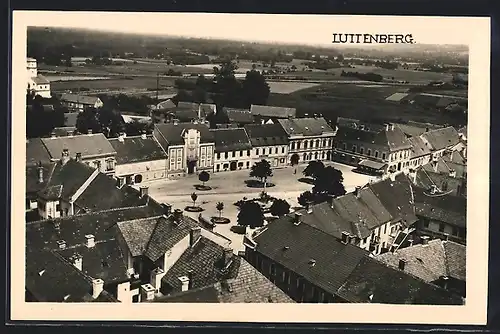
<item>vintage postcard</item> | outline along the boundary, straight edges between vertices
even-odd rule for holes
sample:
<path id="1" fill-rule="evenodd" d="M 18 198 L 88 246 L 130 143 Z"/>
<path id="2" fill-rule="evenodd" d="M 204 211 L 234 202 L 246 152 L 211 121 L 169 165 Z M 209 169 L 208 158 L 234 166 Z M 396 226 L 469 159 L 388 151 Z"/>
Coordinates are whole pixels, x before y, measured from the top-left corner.
<path id="1" fill-rule="evenodd" d="M 477 324 L 486 323 L 488 258 L 489 110 L 490 22 L 488 18 L 306 15 L 262 15 L 187 13 L 42 12 L 18 11 L 13 14 L 12 87 L 12 139 L 11 304 L 12 320 L 92 320 Z"/>

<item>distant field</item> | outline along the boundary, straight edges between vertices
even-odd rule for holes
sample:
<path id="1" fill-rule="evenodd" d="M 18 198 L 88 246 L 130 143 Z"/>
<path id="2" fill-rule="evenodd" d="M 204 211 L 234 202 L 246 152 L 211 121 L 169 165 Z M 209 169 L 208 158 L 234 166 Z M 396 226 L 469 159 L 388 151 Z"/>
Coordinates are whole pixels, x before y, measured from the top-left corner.
<path id="1" fill-rule="evenodd" d="M 80 75 L 74 76 L 54 75 L 45 75 L 46 79 L 48 79 L 52 84 L 52 82 L 63 81 L 73 81 L 94 80 L 103 80 L 110 79 L 110 77 L 106 77 L 102 76 L 103 77 L 92 76 L 88 76 Z"/>
<path id="2" fill-rule="evenodd" d="M 320 85 L 319 84 L 303 82 L 279 82 L 269 81 L 267 82 L 270 87 L 271 93 L 288 94 L 301 90 L 309 88 L 316 86 Z"/>
<path id="3" fill-rule="evenodd" d="M 157 82 L 155 77 L 137 77 L 129 79 L 121 78 L 120 79 L 96 80 L 91 81 L 87 80 L 57 81 L 51 83 L 51 89 L 54 91 L 67 91 L 65 90 L 79 91 L 78 90 L 91 92 L 96 91 L 103 91 L 107 90 L 114 91 L 120 91 L 127 92 L 140 90 L 145 91 L 155 89 Z M 167 89 L 173 89 L 174 84 L 173 79 L 167 78 L 160 78 L 160 88 Z"/>

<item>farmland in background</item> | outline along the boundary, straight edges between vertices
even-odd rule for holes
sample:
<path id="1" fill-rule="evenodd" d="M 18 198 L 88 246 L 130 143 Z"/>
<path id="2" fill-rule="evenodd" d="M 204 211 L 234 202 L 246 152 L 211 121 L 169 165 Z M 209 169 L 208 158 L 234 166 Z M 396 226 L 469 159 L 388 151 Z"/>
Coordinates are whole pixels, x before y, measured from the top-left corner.
<path id="1" fill-rule="evenodd" d="M 270 87 L 271 94 L 272 93 L 285 94 L 289 94 L 297 91 L 317 86 L 319 85 L 315 83 L 299 82 L 279 82 L 269 81 L 267 82 Z"/>

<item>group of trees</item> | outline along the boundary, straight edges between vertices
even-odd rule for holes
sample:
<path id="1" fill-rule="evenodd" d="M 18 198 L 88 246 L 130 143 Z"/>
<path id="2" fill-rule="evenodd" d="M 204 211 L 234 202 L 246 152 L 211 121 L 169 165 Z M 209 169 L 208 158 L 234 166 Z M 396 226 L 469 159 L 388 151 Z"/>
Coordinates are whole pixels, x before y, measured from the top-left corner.
<path id="1" fill-rule="evenodd" d="M 119 112 L 108 107 L 98 108 L 87 108 L 78 114 L 77 119 L 76 126 L 78 133 L 87 134 L 90 130 L 94 133 L 102 133 L 107 137 L 117 137 L 121 132 L 126 132 L 125 123 Z"/>
<path id="2" fill-rule="evenodd" d="M 49 99 L 43 98 L 39 95 L 35 96 L 33 93 L 28 91 L 26 97 L 27 106 L 26 117 L 26 132 L 27 138 L 37 138 L 47 136 L 53 131 L 55 127 L 61 127 L 64 125 L 65 119 L 64 113 L 68 111 L 57 99 L 53 98 Z"/>
<path id="3" fill-rule="evenodd" d="M 378 74 L 370 72 L 366 73 L 357 72 L 349 72 L 342 70 L 340 76 L 347 77 L 353 77 L 362 80 L 370 81 L 379 82 L 383 80 L 382 76 Z"/>
<path id="4" fill-rule="evenodd" d="M 303 172 L 304 176 L 312 178 L 313 182 L 313 186 L 312 191 L 307 191 L 301 194 L 298 198 L 299 204 L 306 207 L 311 204 L 322 202 L 332 197 L 336 197 L 344 195 L 346 191 L 343 184 L 343 176 L 341 171 L 331 166 L 326 166 L 320 161 L 311 161 Z"/>

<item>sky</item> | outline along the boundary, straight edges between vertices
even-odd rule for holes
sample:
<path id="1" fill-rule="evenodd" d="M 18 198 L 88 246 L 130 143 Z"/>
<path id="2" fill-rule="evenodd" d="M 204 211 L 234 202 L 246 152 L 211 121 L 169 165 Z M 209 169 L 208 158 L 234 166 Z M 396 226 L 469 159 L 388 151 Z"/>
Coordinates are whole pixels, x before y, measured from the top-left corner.
<path id="1" fill-rule="evenodd" d="M 478 18 L 439 17 L 368 16 L 301 15 L 241 14 L 185 13 L 152 13 L 84 12 L 39 12 L 34 11 L 22 13 L 29 16 L 30 25 L 75 28 L 90 28 L 98 30 L 157 35 L 172 35 L 179 36 L 266 42 L 277 42 L 291 44 L 322 45 L 332 45 L 332 33 L 412 34 L 416 44 L 468 44 L 473 37 L 468 31 L 467 26 L 474 23 Z"/>

